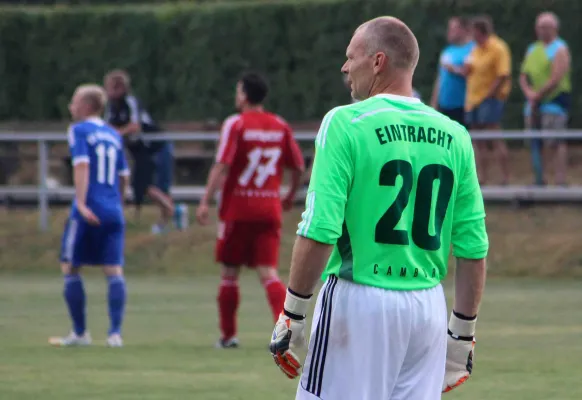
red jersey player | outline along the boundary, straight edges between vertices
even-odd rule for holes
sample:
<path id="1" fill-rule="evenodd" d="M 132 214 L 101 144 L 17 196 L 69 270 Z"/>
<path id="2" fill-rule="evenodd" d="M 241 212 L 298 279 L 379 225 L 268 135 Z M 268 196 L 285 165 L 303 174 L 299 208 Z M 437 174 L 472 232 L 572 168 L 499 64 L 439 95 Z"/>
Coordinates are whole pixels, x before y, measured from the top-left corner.
<path id="1" fill-rule="evenodd" d="M 226 348 L 239 347 L 236 335 L 236 313 L 239 303 L 238 276 L 243 265 L 256 269 L 266 293 L 275 322 L 283 308 L 286 290 L 279 278 L 276 269 L 278 264 L 282 210 L 291 208 L 304 168 L 304 160 L 288 124 L 278 116 L 264 110 L 262 104 L 268 90 L 267 84 L 262 77 L 254 73 L 248 73 L 241 78 L 236 87 L 236 106 L 240 113 L 226 119 L 223 125 L 215 163 L 210 172 L 205 194 L 197 210 L 197 220 L 203 225 L 208 223 L 208 205 L 220 185 L 224 181 L 219 211 L 219 221 L 216 260 L 222 264 L 221 279 L 218 296 L 221 336 L 216 347 Z M 284 167 L 293 170 L 290 191 L 284 199 L 280 199 L 280 189 Z"/>

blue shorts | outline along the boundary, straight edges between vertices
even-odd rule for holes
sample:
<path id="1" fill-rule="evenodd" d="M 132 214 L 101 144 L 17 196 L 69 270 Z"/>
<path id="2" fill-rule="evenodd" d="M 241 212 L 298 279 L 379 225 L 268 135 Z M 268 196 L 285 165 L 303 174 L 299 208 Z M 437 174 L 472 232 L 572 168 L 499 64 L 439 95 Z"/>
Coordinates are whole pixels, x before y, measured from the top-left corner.
<path id="1" fill-rule="evenodd" d="M 500 124 L 503 114 L 505 102 L 494 98 L 489 98 L 484 100 L 481 104 L 477 105 L 473 110 L 466 112 L 465 117 L 465 121 L 468 126 L 483 125 L 489 125 Z"/>
<path id="2" fill-rule="evenodd" d="M 83 265 L 108 266 L 123 266 L 124 260 L 124 233 L 125 229 L 123 221 L 115 222 L 111 222 L 98 226 L 94 226 L 90 225 L 79 216 L 71 215 L 67 220 L 62 238 L 60 258 L 61 263 L 70 263 L 74 267 L 79 267 Z"/>
<path id="3" fill-rule="evenodd" d="M 155 156 L 155 178 L 154 185 L 159 189 L 165 193 L 169 193 L 172 180 L 172 176 L 173 172 L 172 170 L 173 164 L 173 147 L 171 143 L 167 143 L 159 150 Z"/>

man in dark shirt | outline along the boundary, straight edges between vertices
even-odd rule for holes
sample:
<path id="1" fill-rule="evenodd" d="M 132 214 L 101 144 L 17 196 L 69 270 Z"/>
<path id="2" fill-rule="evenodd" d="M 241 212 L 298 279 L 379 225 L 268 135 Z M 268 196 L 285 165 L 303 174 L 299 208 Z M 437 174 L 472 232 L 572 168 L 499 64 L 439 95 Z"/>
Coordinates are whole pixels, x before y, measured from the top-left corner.
<path id="1" fill-rule="evenodd" d="M 159 128 L 146 111 L 140 107 L 139 101 L 130 92 L 130 77 L 124 70 L 114 70 L 105 75 L 104 84 L 108 97 L 108 102 L 105 112 L 105 120 L 116 128 L 124 139 L 126 146 L 134 161 L 133 187 L 134 197 L 138 214 L 146 193 L 159 206 L 161 215 L 159 221 L 152 228 L 152 233 L 159 234 L 164 230 L 170 218 L 174 216 L 176 224 L 179 229 L 185 228 L 183 215 L 176 215 L 185 212 L 182 206 L 175 209 L 173 201 L 169 194 L 171 179 L 171 171 L 172 157 L 167 155 L 171 152 L 171 142 L 148 142 L 146 133 L 160 132 Z"/>

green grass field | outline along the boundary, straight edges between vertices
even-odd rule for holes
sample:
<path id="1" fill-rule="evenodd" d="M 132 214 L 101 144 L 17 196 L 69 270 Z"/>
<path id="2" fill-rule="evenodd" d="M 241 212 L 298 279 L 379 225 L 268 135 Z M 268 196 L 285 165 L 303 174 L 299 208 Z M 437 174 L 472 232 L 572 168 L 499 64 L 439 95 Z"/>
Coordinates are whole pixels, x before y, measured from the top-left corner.
<path id="1" fill-rule="evenodd" d="M 34 214 L 19 211 L 0 213 L 0 291 L 0 400 L 134 399 L 273 400 L 294 398 L 296 383 L 285 378 L 274 365 L 267 349 L 272 323 L 263 291 L 252 272 L 246 271 L 241 281 L 242 303 L 238 320 L 242 348 L 235 350 L 217 350 L 212 347 L 218 336 L 215 298 L 218 279 L 211 257 L 212 228 L 202 229 L 194 226 L 188 234 L 173 234 L 165 238 L 150 238 L 147 234 L 147 219 L 130 228 L 128 244 L 130 250 L 127 281 L 129 294 L 124 335 L 126 347 L 119 349 L 104 348 L 107 323 L 105 297 L 106 285 L 98 270 L 86 271 L 89 325 L 94 341 L 92 348 L 68 349 L 50 348 L 47 337 L 67 333 L 69 324 L 61 295 L 62 284 L 57 265 L 50 259 L 56 252 L 64 210 L 53 216 L 53 231 L 42 236 L 35 233 L 36 223 Z M 474 374 L 467 384 L 443 398 L 450 399 L 494 400 L 582 399 L 582 387 L 579 380 L 582 329 L 580 281 L 572 279 L 508 278 L 495 277 L 489 280 L 478 326 Z M 156 255 L 172 264 L 191 262 L 192 268 L 179 267 L 177 272 L 158 274 L 146 258 Z M 292 235 L 292 226 L 284 238 L 283 263 L 287 262 Z M 19 260 L 33 263 L 37 259 L 36 269 L 28 269 Z M 146 275 L 139 267 L 151 268 Z M 18 266 L 27 271 L 26 275 L 18 271 Z M 28 248 L 31 253 L 18 258 Z M 449 299 L 452 288 L 447 284 Z"/>

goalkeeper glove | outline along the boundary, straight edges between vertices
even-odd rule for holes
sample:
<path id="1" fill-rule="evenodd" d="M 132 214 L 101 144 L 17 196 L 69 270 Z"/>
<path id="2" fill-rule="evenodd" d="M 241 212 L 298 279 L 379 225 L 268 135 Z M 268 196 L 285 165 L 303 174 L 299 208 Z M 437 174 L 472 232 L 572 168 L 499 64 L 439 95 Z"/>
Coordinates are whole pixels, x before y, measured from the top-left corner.
<path id="1" fill-rule="evenodd" d="M 306 313 L 311 296 L 303 297 L 288 289 L 283 310 L 274 328 L 270 344 L 270 348 L 274 361 L 288 378 L 293 379 L 299 376 L 302 365 L 297 356 L 290 348 L 297 349 L 303 347 L 305 340 L 305 333 L 304 335 Z"/>
<path id="2" fill-rule="evenodd" d="M 448 392 L 462 384 L 469 379 L 472 372 L 475 342 L 475 333 L 476 317 L 470 318 L 464 316 L 453 311 L 450 317 L 449 323 L 446 360 L 445 377 L 443 384 L 443 393 Z"/>

